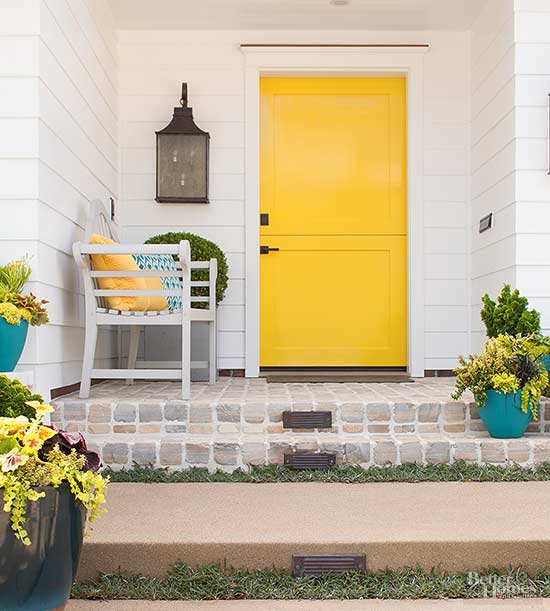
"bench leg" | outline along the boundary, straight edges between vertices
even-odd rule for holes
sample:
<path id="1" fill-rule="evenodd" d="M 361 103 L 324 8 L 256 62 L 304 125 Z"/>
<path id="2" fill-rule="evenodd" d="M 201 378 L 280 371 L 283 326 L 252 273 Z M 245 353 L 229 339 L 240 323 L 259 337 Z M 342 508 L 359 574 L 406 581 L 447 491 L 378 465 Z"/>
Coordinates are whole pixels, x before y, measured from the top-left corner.
<path id="1" fill-rule="evenodd" d="M 182 396 L 183 400 L 190 400 L 191 384 L 191 325 L 189 319 L 182 321 L 182 361 L 181 365 L 182 369 L 181 376 L 182 374 Z"/>
<path id="2" fill-rule="evenodd" d="M 217 325 L 215 320 L 209 323 L 209 384 L 215 384 L 217 380 Z"/>
<path id="3" fill-rule="evenodd" d="M 97 338 L 98 328 L 94 321 L 93 323 L 88 322 L 85 333 L 85 343 L 82 370 L 82 374 L 79 398 L 85 399 L 89 398 L 91 382 L 91 373 L 93 368 L 95 353 Z"/>
<path id="4" fill-rule="evenodd" d="M 135 368 L 139 346 L 139 343 L 141 331 L 141 326 L 136 325 L 130 327 L 130 338 L 129 342 L 128 363 L 128 369 L 135 369 Z M 134 378 L 125 380 L 127 385 L 132 385 L 134 382 Z"/>

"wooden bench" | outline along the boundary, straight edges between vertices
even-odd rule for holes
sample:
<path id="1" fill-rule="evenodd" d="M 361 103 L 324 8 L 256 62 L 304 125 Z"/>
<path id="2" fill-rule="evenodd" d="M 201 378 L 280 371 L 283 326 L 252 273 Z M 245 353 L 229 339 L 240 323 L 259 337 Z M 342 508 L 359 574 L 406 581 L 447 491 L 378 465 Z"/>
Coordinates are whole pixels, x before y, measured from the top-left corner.
<path id="1" fill-rule="evenodd" d="M 217 375 L 217 361 L 216 338 L 217 333 L 216 302 L 217 260 L 191 262 L 190 244 L 185 240 L 176 245 L 110 244 L 93 245 L 89 243 L 91 234 L 98 233 L 119 242 L 119 231 L 100 200 L 90 203 L 90 211 L 83 242 L 73 244 L 73 255 L 82 273 L 84 285 L 86 315 L 85 320 L 85 344 L 80 393 L 81 398 L 89 398 L 91 379 L 126 379 L 129 384 L 135 379 L 182 380 L 182 397 L 186 400 L 190 398 L 190 369 L 208 366 L 210 383 L 215 383 Z M 166 325 L 180 326 L 182 335 L 182 362 L 160 363 L 165 367 L 174 367 L 167 369 L 152 369 L 150 362 L 138 362 L 137 357 L 141 332 L 144 327 Z M 99 326 L 129 327 L 130 333 L 127 368 L 109 369 L 93 368 Z M 177 271 L 158 270 L 120 271 L 95 271 L 90 260 L 93 254 L 169 255 L 178 257 Z M 182 308 L 177 310 L 149 311 L 122 311 L 110 309 L 105 298 L 112 296 L 182 296 Z M 98 278 L 135 277 L 152 277 L 178 277 L 181 281 L 181 290 L 141 291 L 99 289 Z M 191 338 L 190 327 L 193 320 L 209 324 L 209 357 L 207 363 L 191 362 Z M 208 281 L 193 281 L 190 274 L 194 270 L 208 270 Z M 191 287 L 208 287 L 208 296 L 193 296 Z M 205 303 L 207 307 L 193 308 L 193 303 Z"/>

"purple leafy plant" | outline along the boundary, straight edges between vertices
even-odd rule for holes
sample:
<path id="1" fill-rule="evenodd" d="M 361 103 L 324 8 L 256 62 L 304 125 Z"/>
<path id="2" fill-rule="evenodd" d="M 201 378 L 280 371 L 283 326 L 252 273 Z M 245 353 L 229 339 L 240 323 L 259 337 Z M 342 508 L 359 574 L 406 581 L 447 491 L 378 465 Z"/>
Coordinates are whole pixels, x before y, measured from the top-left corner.
<path id="1" fill-rule="evenodd" d="M 55 425 L 46 425 L 50 428 L 56 431 L 56 434 L 45 442 L 42 448 L 42 453 L 45 455 L 57 444 L 62 452 L 68 455 L 73 449 L 78 456 L 84 457 L 84 464 L 82 469 L 95 472 L 101 468 L 101 463 L 98 453 L 88 450 L 85 439 L 81 433 L 73 433 L 58 429 Z"/>

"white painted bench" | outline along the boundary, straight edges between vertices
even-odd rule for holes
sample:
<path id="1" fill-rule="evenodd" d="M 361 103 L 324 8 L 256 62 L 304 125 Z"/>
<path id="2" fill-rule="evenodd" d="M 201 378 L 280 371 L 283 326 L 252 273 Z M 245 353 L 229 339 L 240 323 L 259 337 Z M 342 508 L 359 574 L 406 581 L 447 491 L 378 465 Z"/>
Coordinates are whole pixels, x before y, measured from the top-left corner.
<path id="1" fill-rule="evenodd" d="M 147 379 L 182 380 L 182 399 L 190 399 L 190 369 L 208 366 L 210 383 L 215 383 L 217 375 L 217 361 L 216 338 L 217 333 L 216 302 L 217 260 L 191 262 L 190 244 L 185 240 L 176 245 L 133 244 L 99 245 L 89 244 L 91 234 L 98 233 L 119 242 L 118 227 L 110 220 L 108 212 L 100 201 L 90 203 L 90 211 L 83 242 L 73 244 L 73 255 L 82 273 L 84 284 L 86 314 L 85 345 L 80 392 L 80 398 L 89 398 L 91 378 L 104 379 L 126 379 L 129 384 L 135 379 Z M 168 325 L 181 326 L 182 338 L 182 362 L 154 363 L 136 361 L 142 327 Z M 178 271 L 157 270 L 123 271 L 94 271 L 91 262 L 91 254 L 125 254 L 138 255 L 165 254 L 179 256 Z M 129 327 L 130 333 L 127 369 L 98 369 L 93 367 L 99 326 Z M 182 290 L 143 291 L 113 290 L 99 289 L 97 278 L 134 277 L 152 277 L 176 276 L 182 280 Z M 172 310 L 139 312 L 111 310 L 104 299 L 109 296 L 160 296 L 182 296 L 182 310 Z M 190 325 L 194 320 L 209 323 L 209 363 L 191 362 L 191 340 Z M 208 281 L 191 281 L 191 270 L 208 270 Z M 191 296 L 191 287 L 208 287 L 208 296 Z M 207 303 L 207 308 L 192 308 L 192 303 Z M 153 364 L 172 368 L 156 369 L 150 368 Z"/>

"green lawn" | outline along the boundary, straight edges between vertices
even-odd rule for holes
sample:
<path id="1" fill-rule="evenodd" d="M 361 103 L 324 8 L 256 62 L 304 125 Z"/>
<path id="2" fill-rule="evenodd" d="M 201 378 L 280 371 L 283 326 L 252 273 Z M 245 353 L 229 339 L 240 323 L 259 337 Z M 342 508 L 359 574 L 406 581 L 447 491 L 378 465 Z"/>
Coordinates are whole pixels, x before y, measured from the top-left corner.
<path id="1" fill-rule="evenodd" d="M 308 482 L 357 483 L 380 482 L 412 482 L 472 481 L 487 482 L 535 481 L 550 481 L 550 463 L 543 464 L 534 469 L 530 469 L 517 466 L 505 467 L 490 465 L 472 465 L 461 461 L 452 465 L 440 464 L 427 466 L 411 464 L 397 466 L 373 467 L 366 469 L 356 466 L 345 465 L 322 471 L 294 471 L 282 466 L 274 465 L 253 468 L 249 471 L 237 471 L 230 473 L 219 471 L 211 473 L 204 469 L 194 469 L 170 472 L 164 469 L 155 469 L 136 466 L 132 470 L 114 471 L 106 470 L 112 482 L 179 483 L 208 483 L 212 482 L 261 483 Z"/>
<path id="2" fill-rule="evenodd" d="M 136 575 L 117 574 L 101 576 L 97 581 L 73 586 L 72 598 L 116 600 L 124 599 L 143 600 L 218 600 L 251 599 L 394 599 L 481 598 L 494 595 L 491 586 L 487 592 L 482 584 L 473 584 L 464 573 L 448 573 L 408 568 L 397 571 L 388 570 L 368 574 L 349 573 L 345 575 L 295 579 L 288 572 L 281 570 L 224 570 L 220 567 L 208 566 L 194 570 L 180 563 L 175 566 L 172 573 L 162 578 L 153 578 Z M 542 573 L 531 576 L 519 569 L 506 572 L 484 571 L 485 580 L 498 583 L 496 597 L 550 597 L 550 574 Z"/>

